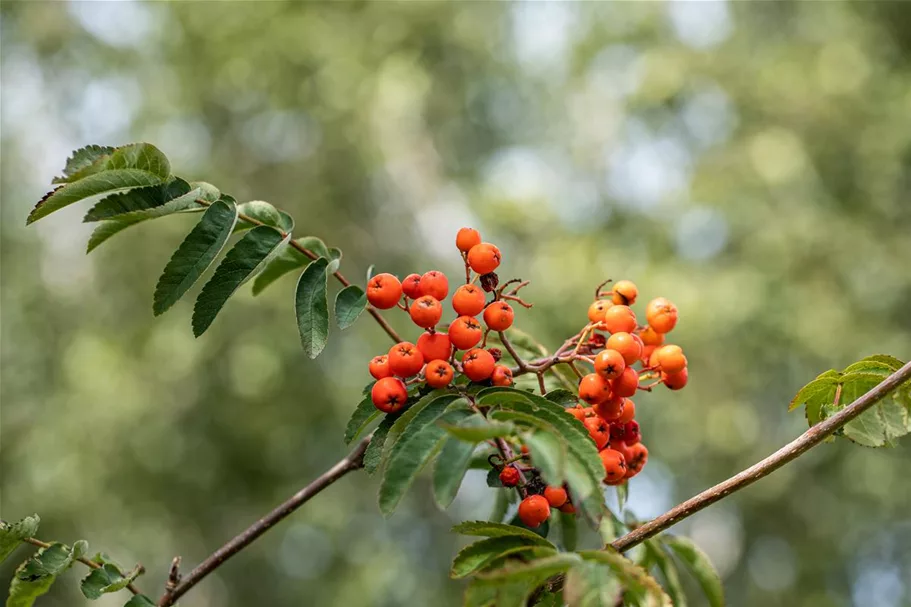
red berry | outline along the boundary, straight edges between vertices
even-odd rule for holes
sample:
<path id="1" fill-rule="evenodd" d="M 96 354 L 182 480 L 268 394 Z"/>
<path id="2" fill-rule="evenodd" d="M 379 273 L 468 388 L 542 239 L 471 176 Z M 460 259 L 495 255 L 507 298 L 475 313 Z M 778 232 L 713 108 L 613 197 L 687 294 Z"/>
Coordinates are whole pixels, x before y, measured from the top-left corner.
<path id="1" fill-rule="evenodd" d="M 477 229 L 467 227 L 463 227 L 458 232 L 456 238 L 456 245 L 459 250 L 464 253 L 468 253 L 475 245 L 481 244 L 481 236 Z"/>
<path id="2" fill-rule="evenodd" d="M 471 380 L 476 382 L 483 381 L 491 377 L 496 363 L 490 353 L 483 349 L 478 348 L 474 348 L 469 350 L 463 355 L 462 362 L 463 373 Z"/>
<path id="3" fill-rule="evenodd" d="M 407 390 L 405 385 L 400 379 L 393 377 L 387 377 L 377 381 L 371 389 L 371 398 L 376 408 L 385 413 L 393 413 L 401 409 L 405 404 L 407 400 Z"/>
<path id="4" fill-rule="evenodd" d="M 513 487 L 519 484 L 520 476 L 520 472 L 513 466 L 506 466 L 500 471 L 499 478 L 502 484 L 506 487 Z"/>
<path id="5" fill-rule="evenodd" d="M 600 451 L 600 456 L 605 469 L 605 482 L 609 483 L 622 481 L 626 472 L 626 465 L 624 457 L 620 452 L 608 448 Z"/>
<path id="6" fill-rule="evenodd" d="M 389 309 L 395 307 L 401 298 L 403 291 L 402 285 L 396 276 L 388 273 L 382 273 L 374 276 L 368 281 L 367 288 L 367 297 L 370 304 L 379 309 Z"/>
<path id="7" fill-rule="evenodd" d="M 388 355 L 389 368 L 393 374 L 399 377 L 410 377 L 419 373 L 424 364 L 424 357 L 414 344 L 407 342 L 401 342 L 391 348 Z"/>
<path id="8" fill-rule="evenodd" d="M 610 437 L 610 434 L 608 426 L 600 417 L 595 416 L 595 417 L 586 418 L 583 422 L 596 446 L 599 450 L 605 447 L 609 441 Z"/>
<path id="9" fill-rule="evenodd" d="M 452 308 L 461 316 L 476 316 L 484 310 L 486 301 L 483 290 L 478 286 L 471 284 L 460 285 L 455 292 L 452 299 Z"/>
<path id="10" fill-rule="evenodd" d="M 409 311 L 412 321 L 418 326 L 424 328 L 434 327 L 438 323 L 442 316 L 442 307 L 438 299 L 430 295 L 423 295 L 412 303 Z"/>
<path id="11" fill-rule="evenodd" d="M 416 299 L 420 297 L 424 294 L 420 287 L 421 275 L 414 273 L 412 273 L 405 278 L 402 282 L 403 293 L 410 299 Z"/>
<path id="12" fill-rule="evenodd" d="M 501 259 L 501 255 L 499 249 L 494 245 L 487 243 L 481 243 L 472 247 L 468 253 L 468 262 L 472 270 L 481 275 L 487 274 L 496 270 L 500 263 Z"/>
<path id="13" fill-rule="evenodd" d="M 685 368 L 676 373 L 667 373 L 662 371 L 661 376 L 661 380 L 666 386 L 672 390 L 679 390 L 686 386 L 688 379 L 688 370 Z"/>
<path id="14" fill-rule="evenodd" d="M 425 378 L 428 385 L 434 388 L 442 388 L 448 386 L 452 380 L 454 375 L 454 371 L 452 367 L 447 361 L 436 359 L 426 364 L 425 371 Z"/>
<path id="15" fill-rule="evenodd" d="M 521 502 L 518 509 L 518 515 L 521 521 L 528 527 L 533 528 L 537 527 L 549 518 L 550 514 L 550 506 L 547 499 L 541 495 L 530 495 Z"/>
<path id="16" fill-rule="evenodd" d="M 641 440 L 640 427 L 637 421 L 631 420 L 624 425 L 624 442 L 628 445 L 633 445 L 637 443 Z"/>
<path id="17" fill-rule="evenodd" d="M 606 380 L 614 379 L 620 376 L 625 369 L 627 364 L 622 354 L 616 350 L 612 349 L 605 349 L 596 356 L 594 363 L 594 368 L 597 373 Z"/>
<path id="18" fill-rule="evenodd" d="M 431 295 L 441 302 L 448 294 L 449 285 L 447 277 L 441 272 L 433 270 L 424 274 L 420 280 L 420 288 L 423 295 Z"/>
<path id="19" fill-rule="evenodd" d="M 452 346 L 447 333 L 438 332 L 430 333 L 425 332 L 417 339 L 417 348 L 421 353 L 425 361 L 442 360 L 448 360 L 452 350 Z"/>
<path id="20" fill-rule="evenodd" d="M 479 322 L 473 316 L 462 316 L 453 321 L 448 330 L 448 334 L 451 342 L 457 349 L 466 350 L 476 346 L 481 340 L 483 335 L 483 331 Z"/>
<path id="21" fill-rule="evenodd" d="M 389 367 L 388 356 L 386 355 L 381 355 L 373 358 L 369 364 L 369 373 L 376 379 L 382 379 L 391 375 L 392 373 Z"/>
<path id="22" fill-rule="evenodd" d="M 625 478 L 632 478 L 644 468 L 648 459 L 648 449 L 640 442 L 628 447 L 627 470 L 625 474 Z"/>
<path id="23" fill-rule="evenodd" d="M 559 508 L 565 504 L 568 498 L 566 490 L 561 487 L 549 486 L 545 488 L 543 495 L 551 507 Z"/>
<path id="24" fill-rule="evenodd" d="M 491 378 L 492 384 L 495 386 L 502 386 L 506 387 L 513 385 L 513 374 L 510 368 L 504 365 L 495 365 Z"/>
<path id="25" fill-rule="evenodd" d="M 611 397 L 611 388 L 609 382 L 599 375 L 595 373 L 590 373 L 580 380 L 578 391 L 579 398 L 592 405 L 603 402 Z"/>
<path id="26" fill-rule="evenodd" d="M 611 381 L 611 387 L 614 394 L 625 397 L 629 397 L 636 394 L 639 384 L 639 376 L 637 371 L 631 367 L 627 367 L 619 377 Z"/>
<path id="27" fill-rule="evenodd" d="M 484 311 L 484 321 L 490 330 L 497 331 L 505 331 L 513 324 L 514 316 L 514 312 L 511 306 L 504 301 L 496 301 L 487 306 Z"/>

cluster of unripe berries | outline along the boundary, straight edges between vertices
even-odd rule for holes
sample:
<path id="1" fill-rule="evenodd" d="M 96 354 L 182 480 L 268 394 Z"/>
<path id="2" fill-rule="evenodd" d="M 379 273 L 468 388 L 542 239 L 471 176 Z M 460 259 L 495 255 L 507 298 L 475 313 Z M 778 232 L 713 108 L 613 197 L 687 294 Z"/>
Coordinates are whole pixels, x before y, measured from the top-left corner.
<path id="1" fill-rule="evenodd" d="M 488 303 L 486 293 L 495 291 L 497 284 L 496 270 L 501 260 L 501 253 L 495 245 L 481 242 L 479 231 L 463 227 L 457 234 L 456 243 L 468 268 L 480 278 L 481 287 L 469 279 L 452 294 L 451 304 L 457 316 L 448 326 L 447 332 L 438 331 L 437 327 L 443 316 L 443 302 L 449 294 L 449 282 L 444 273 L 434 270 L 422 274 L 411 274 L 402 281 L 388 273 L 377 274 L 368 281 L 366 294 L 370 304 L 379 309 L 401 308 L 407 311 L 413 323 L 424 330 L 415 343 L 401 342 L 393 346 L 387 354 L 374 357 L 369 364 L 370 374 L 377 380 L 371 391 L 372 401 L 377 408 L 386 413 L 395 413 L 405 405 L 408 397 L 406 383 L 424 382 L 433 389 L 449 386 L 458 371 L 474 382 L 488 382 L 498 386 L 512 385 L 512 372 L 508 366 L 497 364 L 501 353 L 495 348 L 478 347 L 486 333 L 477 317 L 481 314 L 487 331 L 505 331 L 513 324 L 514 314 L 512 307 L 497 294 Z M 459 350 L 464 351 L 459 361 L 454 354 Z"/>

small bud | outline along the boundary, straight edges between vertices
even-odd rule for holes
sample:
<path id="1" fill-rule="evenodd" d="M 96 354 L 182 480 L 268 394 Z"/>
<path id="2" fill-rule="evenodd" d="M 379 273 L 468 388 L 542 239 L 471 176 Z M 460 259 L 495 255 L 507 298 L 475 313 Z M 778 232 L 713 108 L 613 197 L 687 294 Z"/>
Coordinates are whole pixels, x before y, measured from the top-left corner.
<path id="1" fill-rule="evenodd" d="M 485 292 L 491 292 L 495 291 L 498 286 L 499 282 L 498 276 L 495 272 L 491 272 L 483 275 L 480 278 L 481 285 Z"/>

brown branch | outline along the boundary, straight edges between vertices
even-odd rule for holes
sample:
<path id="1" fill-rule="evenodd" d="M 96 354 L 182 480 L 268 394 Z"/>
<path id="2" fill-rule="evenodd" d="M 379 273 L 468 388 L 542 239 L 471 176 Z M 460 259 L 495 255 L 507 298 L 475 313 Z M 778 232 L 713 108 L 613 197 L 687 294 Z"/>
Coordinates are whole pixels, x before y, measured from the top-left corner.
<path id="1" fill-rule="evenodd" d="M 314 496 L 348 473 L 363 468 L 363 455 L 372 437 L 368 436 L 361 440 L 349 454 L 312 482 L 274 509 L 268 514 L 254 523 L 207 558 L 181 580 L 173 589 L 168 587 L 158 602 L 158 607 L 168 607 L 174 605 L 177 600 L 194 586 L 238 552 L 246 547 L 275 525 L 287 517 Z"/>
<path id="2" fill-rule="evenodd" d="M 52 544 L 33 538 L 29 537 L 22 540 L 23 542 L 45 549 L 50 548 Z M 84 557 L 78 557 L 76 560 L 92 569 L 98 569 L 102 567 L 102 565 Z M 140 594 L 139 590 L 132 582 L 125 587 L 133 594 L 136 595 Z M 139 563 L 134 570 L 138 572 L 137 576 L 145 572 L 145 568 Z M 121 572 L 118 567 L 118 571 L 122 577 L 128 577 L 122 571 Z"/>

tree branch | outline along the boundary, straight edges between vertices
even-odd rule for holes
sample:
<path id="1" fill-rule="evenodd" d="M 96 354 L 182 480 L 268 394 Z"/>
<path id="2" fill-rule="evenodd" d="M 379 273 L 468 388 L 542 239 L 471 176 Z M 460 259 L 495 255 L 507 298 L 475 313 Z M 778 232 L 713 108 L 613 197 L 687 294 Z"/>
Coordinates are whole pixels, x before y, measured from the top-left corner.
<path id="1" fill-rule="evenodd" d="M 24 542 L 45 549 L 50 548 L 52 544 L 30 537 L 22 540 Z M 102 567 L 102 565 L 84 557 L 78 557 L 76 560 L 92 569 L 98 569 Z M 139 590 L 132 582 L 125 587 L 133 594 L 136 595 L 140 594 Z M 138 564 L 134 570 L 139 572 L 141 575 L 146 569 L 140 564 Z M 122 577 L 128 577 L 123 572 L 118 569 L 119 572 Z"/>

